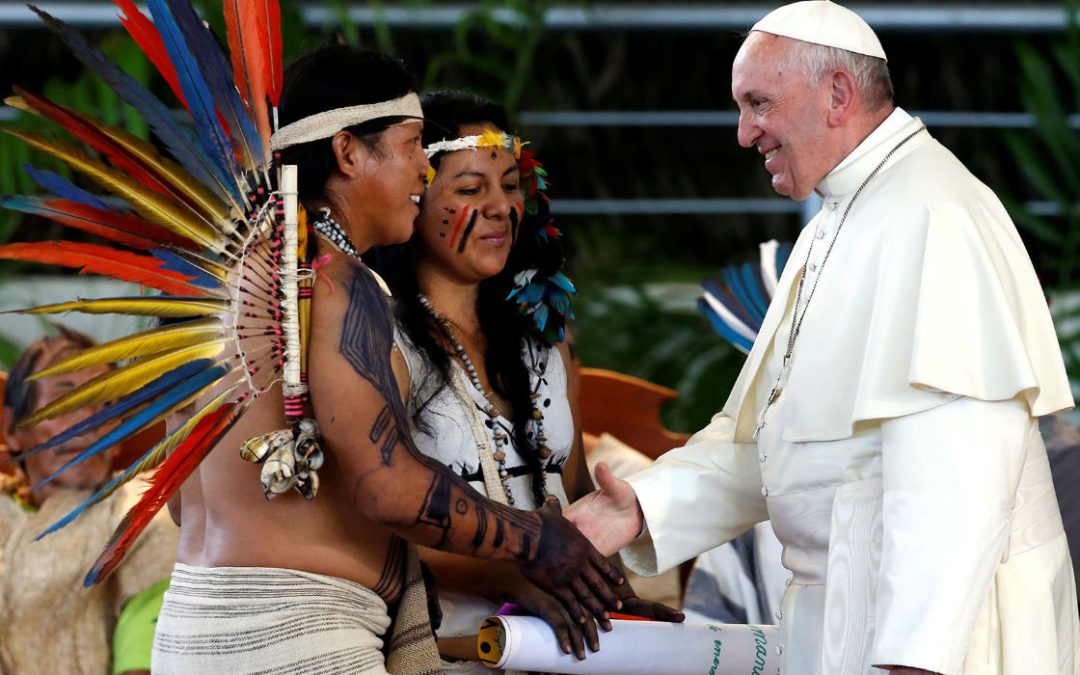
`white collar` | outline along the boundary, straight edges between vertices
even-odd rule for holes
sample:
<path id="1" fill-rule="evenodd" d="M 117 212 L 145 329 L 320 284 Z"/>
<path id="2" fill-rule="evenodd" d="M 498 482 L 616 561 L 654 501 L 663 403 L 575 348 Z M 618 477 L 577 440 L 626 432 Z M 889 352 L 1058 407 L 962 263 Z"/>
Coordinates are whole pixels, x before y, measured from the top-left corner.
<path id="1" fill-rule="evenodd" d="M 834 168 L 830 174 L 840 170 L 853 162 L 883 141 L 896 133 L 914 118 L 900 107 L 896 107 L 890 115 L 877 127 L 846 157 Z"/>

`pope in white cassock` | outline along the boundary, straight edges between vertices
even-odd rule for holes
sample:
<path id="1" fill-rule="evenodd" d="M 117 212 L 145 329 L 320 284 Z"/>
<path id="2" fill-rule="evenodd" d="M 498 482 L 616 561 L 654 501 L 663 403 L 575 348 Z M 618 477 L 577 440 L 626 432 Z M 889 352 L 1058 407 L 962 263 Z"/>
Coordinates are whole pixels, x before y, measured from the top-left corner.
<path id="1" fill-rule="evenodd" d="M 801 200 L 816 190 L 825 204 L 799 237 L 753 349 L 722 412 L 692 439 L 625 483 L 599 470 L 600 491 L 576 503 L 567 514 L 605 554 L 622 548 L 625 563 L 640 573 L 657 573 L 731 539 L 758 522 L 771 518 L 793 578 L 778 614 L 784 675 L 864 675 L 891 669 L 895 673 L 1047 675 L 1080 673 L 1080 624 L 1073 573 L 1037 418 L 1074 405 L 1046 302 L 1018 233 L 998 199 L 926 130 L 922 122 L 894 106 L 884 50 L 870 27 L 854 13 L 832 2 L 808 1 L 780 7 L 755 25 L 734 61 L 731 90 L 740 111 L 738 143 L 763 155 L 776 192 Z"/>

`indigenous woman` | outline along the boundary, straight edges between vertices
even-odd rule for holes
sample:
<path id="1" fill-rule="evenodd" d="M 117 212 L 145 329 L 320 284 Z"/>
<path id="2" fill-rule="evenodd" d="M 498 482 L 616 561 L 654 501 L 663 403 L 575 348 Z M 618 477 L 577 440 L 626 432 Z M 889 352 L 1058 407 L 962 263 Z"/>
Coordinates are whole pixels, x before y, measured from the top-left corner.
<path id="1" fill-rule="evenodd" d="M 415 235 L 408 244 L 381 252 L 380 265 L 395 296 L 399 331 L 394 361 L 418 449 L 446 466 L 492 500 L 531 511 L 550 499 L 562 504 L 592 489 L 581 449 L 574 378 L 562 330 L 573 286 L 559 271 L 562 262 L 557 230 L 550 224 L 543 189 L 543 171 L 521 148 L 521 141 L 507 133 L 507 114 L 501 107 L 464 92 L 438 92 L 422 99 L 425 117 L 424 145 L 432 168 Z M 439 632 L 445 671 L 484 672 L 480 663 L 454 661 L 476 657 L 475 635 L 483 619 L 508 600 L 548 620 L 562 643 L 585 641 L 597 649 L 596 628 L 590 621 L 580 629 L 551 597 L 529 586 L 515 568 L 497 562 L 470 560 L 433 552 L 426 558 L 436 572 L 442 591 L 443 624 Z"/>

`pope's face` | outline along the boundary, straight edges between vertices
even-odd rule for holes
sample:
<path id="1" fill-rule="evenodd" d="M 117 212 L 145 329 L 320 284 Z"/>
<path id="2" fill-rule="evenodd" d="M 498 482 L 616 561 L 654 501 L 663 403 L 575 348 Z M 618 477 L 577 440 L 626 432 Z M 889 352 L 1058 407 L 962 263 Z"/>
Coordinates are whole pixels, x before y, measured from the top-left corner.
<path id="1" fill-rule="evenodd" d="M 805 199 L 836 164 L 832 157 L 826 132 L 831 96 L 831 83 L 828 79 L 814 87 L 801 66 L 787 66 L 785 56 L 794 41 L 763 32 L 753 32 L 746 40 L 735 59 L 732 71 L 732 95 L 739 108 L 738 142 L 745 148 L 755 147 L 765 158 L 765 168 L 772 176 L 772 187 L 778 193 L 799 200 Z"/>

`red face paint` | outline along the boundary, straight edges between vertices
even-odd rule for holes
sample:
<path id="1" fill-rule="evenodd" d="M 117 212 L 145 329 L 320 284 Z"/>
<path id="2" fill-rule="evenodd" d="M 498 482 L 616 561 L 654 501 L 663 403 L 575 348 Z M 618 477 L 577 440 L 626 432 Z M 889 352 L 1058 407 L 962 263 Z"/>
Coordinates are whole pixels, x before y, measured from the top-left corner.
<path id="1" fill-rule="evenodd" d="M 458 237 L 469 211 L 469 206 L 463 207 L 460 215 L 455 223 L 452 235 L 449 242 L 449 247 L 454 249 Z"/>

